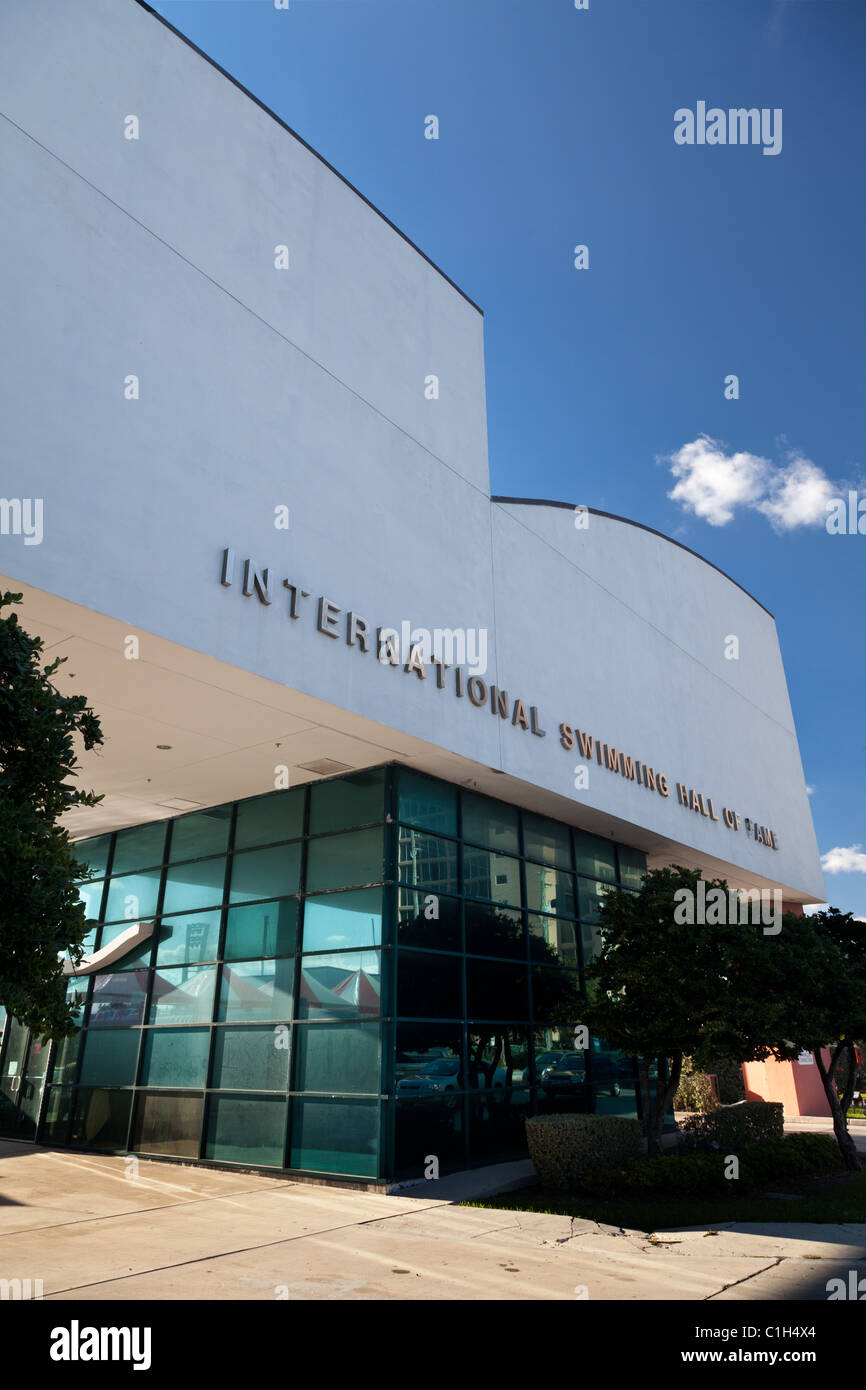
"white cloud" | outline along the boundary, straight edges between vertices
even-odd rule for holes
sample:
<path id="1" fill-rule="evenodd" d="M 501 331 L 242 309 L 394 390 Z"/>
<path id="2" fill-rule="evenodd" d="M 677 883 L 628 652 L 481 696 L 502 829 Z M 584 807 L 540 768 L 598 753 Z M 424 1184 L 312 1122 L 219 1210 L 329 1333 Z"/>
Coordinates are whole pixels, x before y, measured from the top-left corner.
<path id="1" fill-rule="evenodd" d="M 806 790 L 808 797 L 815 793 L 816 788 L 814 785 L 806 784 Z"/>
<path id="2" fill-rule="evenodd" d="M 677 483 L 667 496 L 715 527 L 731 522 L 738 506 L 762 512 L 778 532 L 804 526 L 824 524 L 827 514 L 827 503 L 839 491 L 812 460 L 795 453 L 789 454 L 787 465 L 775 466 L 767 459 L 745 451 L 731 453 L 718 441 L 704 435 L 682 446 L 666 459 Z"/>
<path id="3" fill-rule="evenodd" d="M 678 481 L 668 496 L 716 527 L 733 520 L 734 510 L 739 505 L 756 503 L 766 491 L 766 476 L 770 466 L 768 461 L 749 453 L 726 454 L 721 445 L 704 435 L 684 445 L 670 457 L 671 471 Z"/>
<path id="4" fill-rule="evenodd" d="M 799 456 L 793 456 L 787 467 L 777 470 L 770 479 L 767 498 L 757 504 L 757 509 L 768 517 L 776 530 L 789 530 L 799 526 L 822 524 L 827 520 L 827 505 L 837 494 L 837 490 L 819 467 L 809 460 Z"/>
<path id="5" fill-rule="evenodd" d="M 835 847 L 821 856 L 821 863 L 824 872 L 832 874 L 844 872 L 853 872 L 866 873 L 866 853 L 862 853 L 862 848 L 860 844 L 847 847 Z"/>

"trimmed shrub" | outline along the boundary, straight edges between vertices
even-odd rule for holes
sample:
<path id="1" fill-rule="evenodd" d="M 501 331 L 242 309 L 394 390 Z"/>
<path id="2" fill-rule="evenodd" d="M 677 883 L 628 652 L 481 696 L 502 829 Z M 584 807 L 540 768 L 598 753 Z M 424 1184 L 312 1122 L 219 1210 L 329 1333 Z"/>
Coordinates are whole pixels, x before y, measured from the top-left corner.
<path id="1" fill-rule="evenodd" d="M 580 1178 L 580 1191 L 599 1199 L 630 1197 L 687 1197 L 743 1195 L 775 1185 L 781 1180 L 808 1177 L 843 1168 L 843 1163 L 835 1140 L 826 1135 L 796 1134 L 783 1139 L 772 1139 L 749 1145 L 738 1155 L 739 1169 L 737 1179 L 725 1177 L 728 1156 L 726 1152 L 710 1153 L 690 1152 L 652 1158 L 634 1157 L 617 1167 L 599 1169 Z"/>
<path id="2" fill-rule="evenodd" d="M 720 1154 L 692 1153 L 680 1156 L 673 1154 L 652 1158 L 640 1157 L 631 1159 L 619 1169 L 600 1169 L 581 1178 L 581 1191 L 601 1199 L 618 1197 L 691 1196 L 713 1196 L 730 1191 L 730 1181 L 725 1178 L 725 1157 Z M 744 1170 L 741 1164 L 740 1170 L 741 1180 Z"/>
<path id="3" fill-rule="evenodd" d="M 580 1177 L 598 1167 L 616 1167 L 641 1151 L 642 1133 L 640 1123 L 634 1118 L 569 1113 L 528 1117 L 525 1123 L 529 1152 L 538 1177 L 544 1187 L 557 1190 L 567 1190 L 578 1185 Z"/>
<path id="4" fill-rule="evenodd" d="M 730 1106 L 724 1106 L 709 1114 L 692 1115 L 682 1121 L 680 1127 L 685 1147 L 709 1150 L 723 1149 L 727 1152 L 738 1153 L 749 1145 L 764 1140 L 783 1138 L 783 1106 L 781 1102 L 746 1101 Z"/>
<path id="5" fill-rule="evenodd" d="M 719 1103 L 708 1075 L 697 1067 L 692 1058 L 686 1057 L 683 1060 L 682 1073 L 679 1086 L 674 1099 L 674 1109 L 706 1113 L 719 1109 Z"/>
<path id="6" fill-rule="evenodd" d="M 809 1177 L 843 1169 L 844 1165 L 836 1139 L 824 1134 L 795 1133 L 782 1139 L 774 1139 L 747 1146 L 743 1151 L 742 1158 L 757 1182 L 766 1185 L 780 1179 Z"/>

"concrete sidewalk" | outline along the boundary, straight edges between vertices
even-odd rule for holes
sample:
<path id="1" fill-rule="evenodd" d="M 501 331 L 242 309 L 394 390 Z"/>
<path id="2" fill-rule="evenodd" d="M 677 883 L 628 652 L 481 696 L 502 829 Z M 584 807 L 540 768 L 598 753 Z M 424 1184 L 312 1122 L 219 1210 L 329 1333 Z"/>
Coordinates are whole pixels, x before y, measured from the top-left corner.
<path id="1" fill-rule="evenodd" d="M 388 1196 L 255 1175 L 139 1161 L 136 1176 L 125 1176 L 130 1160 L 27 1147 L 0 1143 L 0 1279 L 42 1279 L 45 1298 L 82 1300 L 171 1299 L 413 1300 L 732 1299 L 824 1300 L 829 1277 L 866 1276 L 866 1227 L 779 1224 L 660 1232 L 652 1236 L 558 1216 L 458 1207 L 454 1202 L 522 1181 L 524 1165 L 504 1165 Z"/>

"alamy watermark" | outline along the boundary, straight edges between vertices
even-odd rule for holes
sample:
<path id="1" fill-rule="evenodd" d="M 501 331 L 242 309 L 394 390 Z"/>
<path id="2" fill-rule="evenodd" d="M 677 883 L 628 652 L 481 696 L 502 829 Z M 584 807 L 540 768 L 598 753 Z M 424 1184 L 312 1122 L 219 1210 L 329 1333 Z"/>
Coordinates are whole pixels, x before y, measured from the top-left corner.
<path id="1" fill-rule="evenodd" d="M 694 112 L 689 108 L 678 108 L 674 114 L 674 141 L 679 145 L 763 145 L 763 155 L 778 155 L 782 149 L 782 108 L 729 108 L 708 107 L 706 101 L 698 100 Z"/>
<path id="2" fill-rule="evenodd" d="M 40 545 L 43 539 L 43 498 L 0 498 L 0 535 L 10 535 L 23 536 L 25 545 Z"/>
<path id="3" fill-rule="evenodd" d="M 383 664 L 399 664 L 401 651 L 408 661 L 414 653 L 426 665 L 434 662 L 447 667 L 456 666 L 466 667 L 470 675 L 483 675 L 487 672 L 488 659 L 487 628 L 432 629 L 414 628 L 409 620 L 404 620 L 399 628 L 385 627 L 379 630 L 378 657 Z"/>
<path id="4" fill-rule="evenodd" d="M 740 891 L 731 889 L 726 893 L 722 888 L 711 888 L 708 892 L 705 880 L 699 878 L 696 892 L 688 888 L 679 888 L 675 893 L 674 922 L 680 925 L 762 925 L 764 935 L 776 935 L 781 931 L 782 899 L 781 890 L 752 888 Z"/>

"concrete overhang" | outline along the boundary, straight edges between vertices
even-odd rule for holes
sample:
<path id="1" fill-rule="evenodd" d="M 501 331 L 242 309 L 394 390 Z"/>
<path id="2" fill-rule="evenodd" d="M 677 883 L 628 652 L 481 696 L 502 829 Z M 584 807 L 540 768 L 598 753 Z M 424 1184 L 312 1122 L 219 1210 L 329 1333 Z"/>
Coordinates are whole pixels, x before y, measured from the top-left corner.
<path id="1" fill-rule="evenodd" d="M 24 594 L 18 613 L 24 629 L 45 642 L 44 661 L 67 658 L 54 677 L 58 690 L 84 695 L 100 719 L 105 743 L 88 754 L 79 746 L 80 785 L 104 797 L 97 807 L 75 809 L 64 822 L 76 840 L 273 790 L 278 768 L 287 767 L 290 787 L 394 760 L 646 852 L 650 868 L 674 863 L 702 870 L 706 878 L 723 877 L 735 888 L 781 888 L 786 902 L 809 904 L 817 899 L 777 880 L 693 850 L 637 824 L 623 820 L 274 681 L 258 676 L 51 594 L 0 575 L 0 587 Z M 138 657 L 126 657 L 132 635 L 139 639 Z"/>

